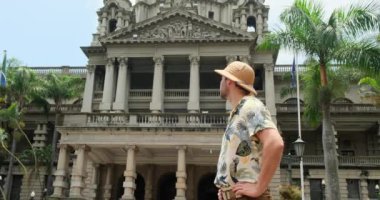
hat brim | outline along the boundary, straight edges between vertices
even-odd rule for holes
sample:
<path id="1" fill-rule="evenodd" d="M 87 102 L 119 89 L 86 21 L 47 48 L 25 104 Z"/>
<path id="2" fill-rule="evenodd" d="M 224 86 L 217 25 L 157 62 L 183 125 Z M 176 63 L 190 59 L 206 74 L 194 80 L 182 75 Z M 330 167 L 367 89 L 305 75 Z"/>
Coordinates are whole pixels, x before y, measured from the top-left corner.
<path id="1" fill-rule="evenodd" d="M 257 95 L 257 93 L 255 89 L 254 90 L 253 86 L 245 84 L 239 79 L 227 71 L 223 70 L 213 70 L 220 75 L 225 77 L 237 83 L 239 86 L 255 95 Z"/>

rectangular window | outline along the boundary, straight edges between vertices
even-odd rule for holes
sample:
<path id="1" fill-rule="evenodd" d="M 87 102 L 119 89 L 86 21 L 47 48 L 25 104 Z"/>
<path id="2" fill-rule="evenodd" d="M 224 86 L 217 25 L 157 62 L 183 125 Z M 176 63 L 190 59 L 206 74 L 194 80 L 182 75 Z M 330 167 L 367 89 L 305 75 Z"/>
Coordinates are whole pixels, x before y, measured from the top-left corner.
<path id="1" fill-rule="evenodd" d="M 379 197 L 379 193 L 380 191 L 376 191 L 376 185 L 380 185 L 380 181 L 378 180 L 368 180 L 368 197 L 372 199 L 375 199 Z"/>
<path id="2" fill-rule="evenodd" d="M 357 179 L 348 179 L 346 180 L 347 182 L 348 198 L 355 198 L 359 199 L 360 198 L 359 185 L 359 180 Z"/>
<path id="3" fill-rule="evenodd" d="M 214 12 L 213 11 L 209 11 L 208 14 L 208 18 L 210 19 L 214 19 Z"/>
<path id="4" fill-rule="evenodd" d="M 323 198 L 324 193 L 324 189 L 322 185 L 322 180 L 320 179 L 310 179 L 310 194 L 311 200 L 322 200 Z"/>

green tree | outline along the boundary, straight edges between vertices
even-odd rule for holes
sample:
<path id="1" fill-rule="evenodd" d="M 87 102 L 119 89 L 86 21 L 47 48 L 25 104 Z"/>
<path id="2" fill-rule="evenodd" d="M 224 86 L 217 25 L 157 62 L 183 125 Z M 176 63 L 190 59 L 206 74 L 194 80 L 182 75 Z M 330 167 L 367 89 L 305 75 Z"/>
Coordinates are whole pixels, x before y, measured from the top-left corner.
<path id="1" fill-rule="evenodd" d="M 360 90 L 361 94 L 366 98 L 370 98 L 368 99 L 372 100 L 375 105 L 380 106 L 380 74 L 377 78 L 369 77 L 368 76 L 361 79 L 358 84 L 362 86 L 366 86 L 370 87 L 365 90 Z"/>
<path id="2" fill-rule="evenodd" d="M 379 73 L 380 69 L 380 50 L 379 45 L 374 37 L 364 37 L 368 31 L 378 30 L 379 26 L 379 5 L 372 3 L 365 5 L 361 5 L 351 6 L 347 9 L 335 9 L 329 17 L 325 17 L 323 8 L 320 4 L 306 0 L 295 0 L 293 5 L 289 8 L 283 11 L 280 18 L 285 27 L 266 36 L 263 42 L 258 49 L 261 50 L 277 50 L 282 47 L 305 53 L 309 57 L 313 58 L 318 61 L 319 71 L 319 77 L 314 77 L 320 80 L 319 93 L 314 95 L 318 100 L 317 105 L 321 111 L 322 129 L 322 139 L 324 155 L 327 200 L 341 199 L 340 197 L 337 153 L 335 149 L 335 138 L 331 121 L 330 106 L 333 94 L 329 86 L 328 67 L 333 63 L 337 63 L 344 67 L 354 67 L 362 69 L 368 72 Z M 305 99 L 306 106 L 310 103 Z"/>
<path id="3" fill-rule="evenodd" d="M 52 152 L 51 156 L 52 156 L 50 164 L 50 170 L 48 178 L 48 194 L 52 194 L 52 181 L 53 183 L 52 173 L 54 166 L 54 161 L 56 158 L 56 148 L 58 137 L 58 133 L 56 127 L 60 125 L 60 120 L 62 112 L 62 105 L 65 101 L 74 99 L 80 97 L 83 91 L 84 87 L 84 81 L 80 77 L 76 76 L 70 76 L 62 74 L 49 73 L 43 83 L 43 89 L 40 94 L 45 98 L 54 100 L 54 108 L 56 116 L 55 117 L 55 125 L 52 144 Z"/>
<path id="4" fill-rule="evenodd" d="M 17 145 L 18 133 L 23 134 L 25 139 L 31 144 L 28 138 L 22 130 L 23 125 L 22 120 L 26 104 L 27 105 L 31 102 L 36 95 L 40 89 L 39 79 L 33 71 L 28 68 L 24 67 L 20 67 L 16 68 L 11 68 L 7 69 L 7 83 L 6 87 L 2 89 L 2 97 L 5 101 L 3 104 L 4 107 L 1 111 L 1 115 L 0 120 L 5 123 L 5 128 L 6 132 L 10 134 L 11 140 L 11 149 L 9 159 L 9 163 L 6 181 L 4 185 L 4 191 L 8 200 L 9 198 L 12 179 L 12 175 L 14 160 L 14 156 L 16 149 Z M 11 101 L 13 104 L 9 105 Z"/>

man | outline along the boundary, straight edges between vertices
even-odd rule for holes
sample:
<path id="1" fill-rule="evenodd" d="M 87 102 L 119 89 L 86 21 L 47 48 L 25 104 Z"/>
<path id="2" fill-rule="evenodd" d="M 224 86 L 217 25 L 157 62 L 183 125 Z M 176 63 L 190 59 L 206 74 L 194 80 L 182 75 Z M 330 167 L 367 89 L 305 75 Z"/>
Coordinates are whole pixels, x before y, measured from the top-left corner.
<path id="1" fill-rule="evenodd" d="M 271 199 L 268 188 L 268 186 L 281 160 L 284 144 L 275 124 L 271 120 L 270 113 L 260 100 L 255 98 L 256 92 L 253 87 L 254 79 L 255 75 L 253 69 L 246 63 L 235 61 L 230 64 L 223 70 L 215 70 L 215 72 L 221 75 L 222 79 L 220 83 L 220 93 L 221 97 L 229 101 L 233 109 L 230 114 L 228 124 L 224 134 L 218 164 L 217 173 L 214 183 L 219 189 L 218 196 L 220 200 L 246 200 L 255 199 L 264 200 Z"/>

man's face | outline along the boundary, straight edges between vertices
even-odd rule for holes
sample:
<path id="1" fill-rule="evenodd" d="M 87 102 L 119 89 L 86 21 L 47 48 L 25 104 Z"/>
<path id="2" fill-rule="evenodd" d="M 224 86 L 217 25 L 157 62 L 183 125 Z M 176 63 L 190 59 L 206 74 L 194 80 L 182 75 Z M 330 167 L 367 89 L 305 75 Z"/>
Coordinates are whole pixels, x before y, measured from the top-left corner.
<path id="1" fill-rule="evenodd" d="M 228 89 L 226 83 L 226 79 L 223 75 L 220 82 L 220 96 L 224 99 L 226 99 L 228 94 Z"/>

